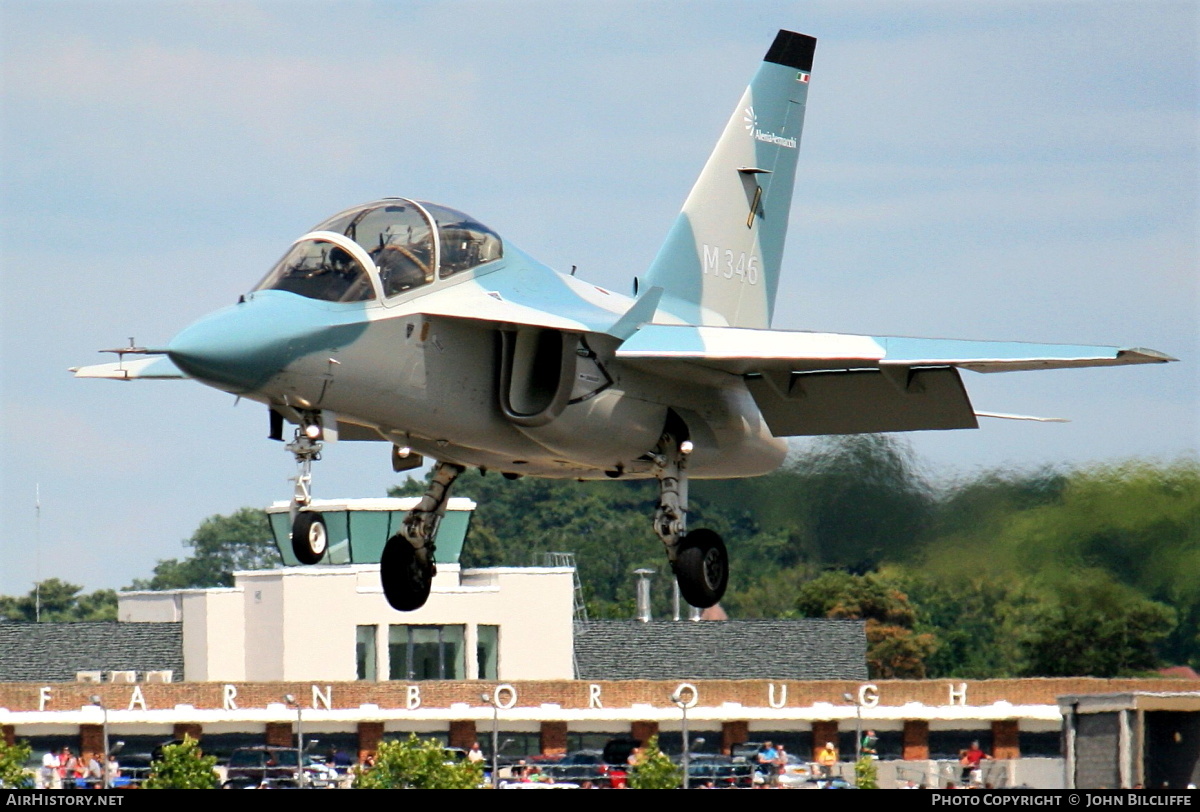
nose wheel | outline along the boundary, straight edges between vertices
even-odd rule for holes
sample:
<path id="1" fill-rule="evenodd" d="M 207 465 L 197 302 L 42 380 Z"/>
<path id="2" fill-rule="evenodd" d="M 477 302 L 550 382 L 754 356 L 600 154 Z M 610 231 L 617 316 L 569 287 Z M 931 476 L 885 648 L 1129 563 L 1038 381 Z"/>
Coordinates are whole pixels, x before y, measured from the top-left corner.
<path id="1" fill-rule="evenodd" d="M 327 529 L 323 519 L 318 513 L 307 511 L 297 513 L 292 525 L 291 539 L 293 552 L 297 559 L 303 564 L 310 565 L 318 563 L 325 554 L 328 548 L 328 538 Z"/>

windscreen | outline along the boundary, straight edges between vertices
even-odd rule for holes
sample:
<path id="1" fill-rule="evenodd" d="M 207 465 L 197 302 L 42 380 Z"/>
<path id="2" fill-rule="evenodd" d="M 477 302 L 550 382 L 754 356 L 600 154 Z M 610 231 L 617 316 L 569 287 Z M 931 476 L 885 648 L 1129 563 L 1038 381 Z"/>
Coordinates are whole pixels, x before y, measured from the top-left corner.
<path id="1" fill-rule="evenodd" d="M 360 263 L 344 249 L 331 243 L 315 239 L 296 242 L 254 290 L 285 290 L 308 298 L 336 302 L 349 302 L 366 301 L 374 296 L 368 275 Z"/>

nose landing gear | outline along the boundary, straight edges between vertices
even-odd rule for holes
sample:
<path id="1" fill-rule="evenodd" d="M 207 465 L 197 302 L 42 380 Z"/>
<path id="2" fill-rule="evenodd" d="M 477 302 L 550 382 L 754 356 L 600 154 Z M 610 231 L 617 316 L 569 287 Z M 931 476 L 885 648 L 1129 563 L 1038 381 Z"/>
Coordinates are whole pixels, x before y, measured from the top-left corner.
<path id="1" fill-rule="evenodd" d="M 402 530 L 388 540 L 380 562 L 382 588 L 389 605 L 400 611 L 412 611 L 424 605 L 430 593 L 432 578 L 437 573 L 434 559 L 436 530 L 445 511 L 453 482 L 466 470 L 462 465 L 440 462 L 435 465 L 429 486 L 418 505 L 409 512 L 404 521 Z"/>
<path id="2" fill-rule="evenodd" d="M 314 413 L 303 413 L 304 421 L 296 430 L 293 441 L 285 447 L 292 453 L 298 466 L 293 497 L 290 508 L 290 515 L 292 526 L 291 538 L 293 553 L 300 562 L 307 565 L 315 564 L 324 556 L 328 546 L 328 535 L 324 521 L 318 513 L 307 510 L 311 502 L 311 464 L 320 459 L 322 431 L 318 415 Z"/>
<path id="3" fill-rule="evenodd" d="M 659 485 L 659 501 L 654 518 L 654 530 L 663 542 L 682 595 L 690 605 L 700 608 L 708 608 L 719 602 L 726 591 L 729 571 L 728 553 L 721 537 L 712 530 L 703 529 L 687 532 L 687 488 L 686 469 L 687 459 L 692 450 L 692 442 L 679 439 L 676 432 L 668 427 L 652 456 Z"/>

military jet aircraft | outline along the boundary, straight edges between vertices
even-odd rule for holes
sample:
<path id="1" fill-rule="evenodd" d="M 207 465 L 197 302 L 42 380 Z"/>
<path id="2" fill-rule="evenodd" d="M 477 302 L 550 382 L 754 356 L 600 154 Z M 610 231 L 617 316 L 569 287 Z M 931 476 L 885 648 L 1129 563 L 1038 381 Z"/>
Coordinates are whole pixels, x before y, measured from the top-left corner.
<path id="1" fill-rule="evenodd" d="M 784 462 L 787 436 L 977 428 L 979 423 L 958 371 L 991 372 L 1166 362 L 1171 357 L 1145 349 L 844 335 L 771 329 L 816 39 L 781 30 L 737 105 L 657 256 L 627 297 L 544 266 L 474 218 L 446 206 L 407 198 L 384 198 L 337 213 L 294 241 L 261 282 L 235 304 L 198 321 L 160 349 L 121 347 L 118 362 L 76 369 L 77 376 L 125 379 L 188 378 L 268 406 L 271 439 L 283 441 L 285 423 L 296 426 L 287 446 L 299 466 L 292 506 L 292 543 L 297 559 L 310 564 L 321 560 L 329 543 L 321 515 L 310 509 L 311 464 L 333 439 L 389 442 L 396 472 L 435 460 L 427 492 L 383 550 L 380 573 L 386 598 L 398 610 L 413 610 L 425 604 L 434 572 L 433 538 L 456 478 L 469 466 L 517 477 L 657 479 L 660 492 L 652 521 L 686 601 L 700 608 L 719 602 L 729 579 L 726 546 L 713 530 L 687 528 L 688 479 L 746 477 L 768 473 Z"/>

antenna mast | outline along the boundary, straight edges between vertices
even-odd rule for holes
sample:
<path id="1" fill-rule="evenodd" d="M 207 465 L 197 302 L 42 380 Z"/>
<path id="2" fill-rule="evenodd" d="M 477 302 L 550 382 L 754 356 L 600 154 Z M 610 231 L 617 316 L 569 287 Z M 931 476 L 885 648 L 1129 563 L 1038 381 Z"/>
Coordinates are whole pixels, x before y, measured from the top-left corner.
<path id="1" fill-rule="evenodd" d="M 40 622 L 40 590 L 41 580 L 40 505 L 40 483 L 35 483 L 35 490 L 35 579 L 35 622 Z"/>

